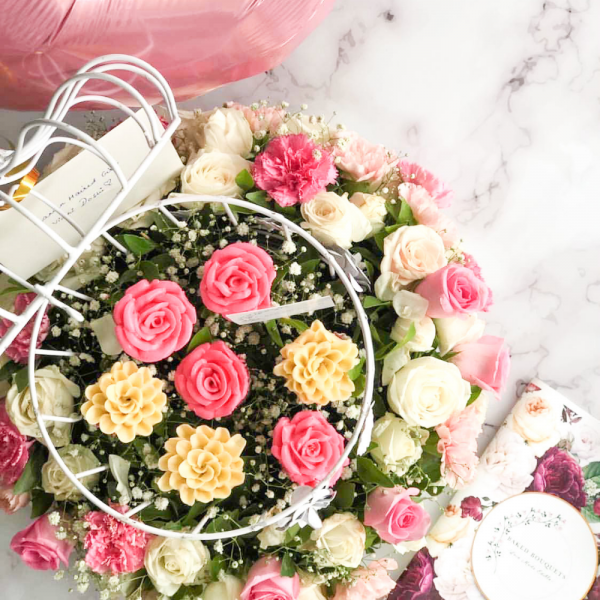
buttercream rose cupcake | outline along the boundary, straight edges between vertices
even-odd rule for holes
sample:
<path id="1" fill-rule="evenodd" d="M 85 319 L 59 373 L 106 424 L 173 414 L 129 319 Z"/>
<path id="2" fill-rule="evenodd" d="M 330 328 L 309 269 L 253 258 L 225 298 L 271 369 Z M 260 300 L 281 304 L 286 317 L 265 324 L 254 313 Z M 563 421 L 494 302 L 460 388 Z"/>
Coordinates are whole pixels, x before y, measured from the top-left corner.
<path id="1" fill-rule="evenodd" d="M 244 361 L 220 341 L 200 345 L 189 354 L 178 366 L 175 375 L 175 385 L 178 392 L 195 414 L 204 419 L 209 420 L 230 415 L 245 398 L 249 389 L 249 374 Z"/>
<path id="2" fill-rule="evenodd" d="M 128 355 L 140 361 L 152 363 L 162 360 L 184 347 L 190 340 L 197 316 L 194 308 L 179 285 L 170 281 L 155 280 L 151 282 L 142 280 L 127 289 L 124 296 L 115 305 L 113 315 L 116 326 L 115 333 L 120 344 Z"/>
<path id="3" fill-rule="evenodd" d="M 271 305 L 271 287 L 276 274 L 273 261 L 266 251 L 249 243 L 238 242 L 216 251 L 204 266 L 204 272 L 200 287 L 200 296 L 205 306 L 211 311 L 227 317 L 227 315 L 267 308 Z"/>

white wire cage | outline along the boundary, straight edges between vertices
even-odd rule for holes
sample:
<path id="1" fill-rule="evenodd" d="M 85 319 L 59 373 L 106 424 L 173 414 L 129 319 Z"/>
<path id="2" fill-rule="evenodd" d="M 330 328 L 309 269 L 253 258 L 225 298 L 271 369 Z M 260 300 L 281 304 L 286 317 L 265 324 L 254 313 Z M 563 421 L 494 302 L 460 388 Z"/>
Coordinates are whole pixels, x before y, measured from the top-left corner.
<path id="1" fill-rule="evenodd" d="M 70 244 L 13 198 L 19 184 L 12 186 L 7 193 L 0 191 L 0 202 L 8 205 L 37 226 L 41 235 L 47 235 L 63 250 L 67 258 L 54 277 L 44 284 L 32 284 L 4 266 L 0 255 L 0 271 L 25 288 L 37 295 L 21 315 L 0 309 L 0 316 L 13 323 L 0 340 L 0 355 L 4 352 L 22 329 L 33 319 L 28 364 L 29 386 L 33 408 L 43 441 L 54 459 L 80 493 L 98 508 L 119 520 L 151 534 L 167 537 L 207 540 L 226 539 L 259 531 L 268 526 L 288 527 L 294 523 L 319 523 L 317 511 L 329 505 L 333 498 L 329 483 L 355 448 L 358 454 L 364 454 L 370 441 L 373 422 L 373 395 L 375 360 L 368 318 L 358 295 L 362 290 L 357 278 L 342 267 L 334 252 L 330 251 L 305 230 L 282 215 L 247 201 L 226 197 L 182 195 L 135 207 L 122 214 L 115 214 L 128 193 L 145 172 L 161 150 L 170 140 L 180 122 L 174 98 L 164 78 L 144 61 L 124 55 L 110 55 L 93 60 L 57 90 L 44 117 L 24 126 L 13 154 L 0 167 L 0 184 L 17 182 L 31 170 L 47 147 L 56 143 L 72 143 L 95 154 L 113 169 L 122 188 L 87 233 L 51 200 L 36 193 L 34 188 L 32 193 L 71 225 L 79 233 L 80 241 L 76 246 Z M 80 481 L 89 475 L 109 471 L 108 464 L 83 472 L 73 473 L 65 463 L 54 445 L 46 426 L 47 422 L 75 423 L 81 420 L 80 414 L 68 417 L 43 414 L 40 410 L 35 382 L 36 359 L 41 356 L 70 357 L 76 354 L 68 348 L 57 350 L 36 346 L 43 318 L 49 305 L 65 311 L 73 319 L 84 323 L 84 316 L 56 296 L 92 301 L 91 297 L 59 284 L 80 256 L 101 236 L 123 253 L 127 251 L 109 232 L 124 221 L 151 211 L 160 211 L 163 216 L 179 227 L 185 226 L 168 207 L 194 205 L 199 202 L 220 204 L 234 226 L 239 223 L 231 206 L 247 209 L 263 216 L 273 228 L 280 229 L 287 240 L 298 235 L 317 250 L 322 259 L 343 284 L 353 304 L 362 334 L 365 351 L 365 386 L 361 409 L 354 432 L 346 444 L 343 454 L 325 478 L 313 488 L 298 488 L 289 507 L 277 514 L 248 526 L 226 531 L 208 533 L 203 531 L 209 520 L 209 512 L 199 515 L 196 525 L 188 529 L 178 531 L 151 526 L 133 517 L 156 500 L 139 503 L 123 514 L 105 502 Z M 126 177 L 113 157 L 92 137 L 63 121 L 71 106 L 88 101 L 105 104 L 111 108 L 118 108 L 134 120 L 143 132 L 149 147 L 149 153 L 130 178 Z M 109 71 L 130 71 L 149 80 L 158 88 L 163 98 L 170 122 L 165 128 L 154 111 L 134 87 Z M 111 98 L 81 93 L 85 83 L 94 79 L 102 79 L 126 90 L 139 102 L 147 117 L 149 127 L 129 108 Z M 56 130 L 69 133 L 73 138 L 55 135 Z M 29 131 L 35 133 L 26 140 Z"/>

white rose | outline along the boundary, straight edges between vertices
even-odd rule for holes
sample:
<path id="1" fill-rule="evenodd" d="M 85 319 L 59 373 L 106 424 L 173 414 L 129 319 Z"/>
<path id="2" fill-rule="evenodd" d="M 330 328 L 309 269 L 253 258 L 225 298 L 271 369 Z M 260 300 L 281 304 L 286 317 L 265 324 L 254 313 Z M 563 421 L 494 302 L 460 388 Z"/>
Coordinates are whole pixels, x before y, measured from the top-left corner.
<path id="1" fill-rule="evenodd" d="M 205 142 L 204 149 L 208 151 L 216 150 L 223 153 L 238 155 L 244 158 L 249 156 L 253 147 L 253 135 L 249 124 L 243 113 L 237 109 L 229 108 L 222 108 L 214 111 L 209 118 L 204 128 L 203 133 Z"/>
<path id="2" fill-rule="evenodd" d="M 444 355 L 451 351 L 456 345 L 475 342 L 481 338 L 484 332 L 485 326 L 485 322 L 474 315 L 470 315 L 464 318 L 456 317 L 434 319 L 434 321 L 440 345 L 440 353 Z"/>
<path id="3" fill-rule="evenodd" d="M 411 324 L 415 325 L 415 336 L 404 345 L 408 350 L 416 352 L 428 352 L 433 349 L 433 343 L 436 333 L 435 326 L 431 318 L 425 316 L 419 320 L 413 320 L 409 318 L 398 317 L 392 329 L 391 338 L 396 342 L 401 343 L 409 331 Z"/>
<path id="4" fill-rule="evenodd" d="M 331 141 L 337 134 L 337 130 L 331 129 L 326 121 L 311 118 L 310 116 L 303 114 L 295 114 L 290 117 L 278 128 L 277 133 L 280 135 L 291 133 L 290 134 L 304 133 L 317 144 L 325 144 Z"/>
<path id="5" fill-rule="evenodd" d="M 314 583 L 312 584 L 302 585 L 297 600 L 327 600 L 324 590 L 323 586 Z"/>
<path id="6" fill-rule="evenodd" d="M 181 174 L 182 192 L 186 194 L 201 194 L 232 197 L 241 197 L 242 190 L 235 181 L 238 174 L 244 170 L 250 170 L 252 164 L 238 155 L 223 153 L 215 150 L 211 152 L 202 152 L 184 168 Z"/>
<path id="7" fill-rule="evenodd" d="M 436 559 L 434 566 L 435 574 L 434 585 L 442 598 L 449 600 L 484 600 L 476 585 L 471 566 L 471 540 L 464 539 L 459 541 Z"/>
<path id="8" fill-rule="evenodd" d="M 463 518 L 461 508 L 453 505 L 448 505 L 444 513 L 433 526 L 426 537 L 426 544 L 430 554 L 434 557 L 439 556 L 445 548 L 463 538 L 469 534 L 472 528 L 472 519 L 468 517 Z"/>
<path id="9" fill-rule="evenodd" d="M 309 229 L 313 236 L 326 246 L 337 245 L 347 250 L 351 247 L 353 242 L 363 241 L 371 233 L 371 226 L 368 220 L 360 210 L 347 199 L 347 194 L 340 196 L 332 192 L 320 192 L 309 202 L 301 205 L 301 213 L 304 220 L 301 224 L 304 228 Z"/>
<path id="10" fill-rule="evenodd" d="M 105 240 L 101 237 L 99 237 L 91 243 L 90 249 L 83 252 L 72 267 L 63 278 L 60 284 L 73 290 L 77 290 L 82 287 L 90 283 L 102 275 L 101 268 L 102 267 L 101 258 L 105 251 Z M 41 281 L 46 282 L 50 281 L 58 272 L 66 261 L 67 257 L 66 255 L 54 261 L 36 274 L 36 278 Z"/>
<path id="11" fill-rule="evenodd" d="M 338 513 L 324 520 L 321 528 L 311 533 L 311 538 L 315 543 L 319 557 L 324 565 L 331 566 L 342 566 L 352 568 L 358 567 L 364 555 L 366 539 L 366 531 L 361 522 L 352 513 Z"/>
<path id="12" fill-rule="evenodd" d="M 272 525 L 262 529 L 260 533 L 257 536 L 260 542 L 260 549 L 266 549 L 272 546 L 276 546 L 280 545 L 284 542 L 286 533 L 285 530 L 280 530 L 276 525 Z"/>
<path id="13" fill-rule="evenodd" d="M 389 385 L 395 374 L 407 364 L 410 360 L 410 350 L 405 346 L 394 349 L 384 357 L 381 379 L 383 385 Z"/>
<path id="14" fill-rule="evenodd" d="M 39 407 L 41 414 L 68 417 L 72 415 L 74 407 L 74 398 L 80 395 L 79 387 L 61 374 L 57 366 L 53 365 L 35 371 L 35 383 Z M 6 409 L 12 421 L 23 435 L 41 439 L 41 432 L 36 421 L 29 386 L 19 393 L 16 383 L 9 389 L 6 399 Z M 46 421 L 46 428 L 51 439 L 57 448 L 69 444 L 72 424 L 55 421 Z"/>
<path id="15" fill-rule="evenodd" d="M 600 456 L 600 431 L 587 422 L 582 420 L 573 425 L 572 431 L 574 438 L 571 449 L 571 453 L 577 457 L 581 467 L 587 466 L 590 462 L 597 461 Z"/>
<path id="16" fill-rule="evenodd" d="M 202 542 L 184 539 L 155 537 L 148 545 L 145 553 L 144 564 L 150 578 L 156 589 L 164 595 L 171 596 L 177 592 L 182 585 L 189 585 L 202 582 L 200 576 L 210 557 L 208 551 Z"/>
<path id="17" fill-rule="evenodd" d="M 423 548 L 427 545 L 425 536 L 417 540 L 404 542 L 393 545 L 394 549 L 401 555 L 403 555 L 409 552 L 417 552 Z"/>
<path id="18" fill-rule="evenodd" d="M 231 575 L 226 574 L 219 577 L 219 582 L 210 583 L 205 589 L 201 597 L 202 600 L 240 600 L 241 595 L 244 585 L 242 581 Z"/>
<path id="19" fill-rule="evenodd" d="M 350 202 L 359 208 L 361 211 L 370 222 L 372 230 L 370 235 L 373 235 L 383 230 L 385 226 L 385 219 L 387 215 L 387 210 L 385 205 L 386 201 L 384 197 L 378 195 L 355 192 L 350 198 Z"/>
<path id="20" fill-rule="evenodd" d="M 382 300 L 391 300 L 396 292 L 413 282 L 437 271 L 445 266 L 447 262 L 443 240 L 435 231 L 423 225 L 403 226 L 384 238 L 384 256 L 380 265 L 381 274 L 376 283 L 376 293 Z"/>
<path id="21" fill-rule="evenodd" d="M 404 419 L 409 425 L 427 428 L 434 427 L 444 422 L 454 413 L 464 409 L 471 393 L 470 384 L 462 379 L 459 369 L 452 364 L 433 357 L 421 357 L 411 361 L 396 374 L 388 388 L 388 401 L 390 408 Z"/>
<path id="22" fill-rule="evenodd" d="M 372 435 L 372 441 L 378 445 L 371 451 L 371 455 L 385 472 L 392 472 L 399 476 L 405 474 L 409 468 L 422 457 L 422 445 L 429 435 L 427 431 L 419 428 L 412 428 L 403 420 L 389 412 L 375 422 Z"/>
<path id="23" fill-rule="evenodd" d="M 80 492 L 66 475 L 54 458 L 50 457 L 48 461 L 42 466 L 42 488 L 48 493 L 53 494 L 58 501 L 68 501 L 78 500 L 83 497 Z M 100 466 L 100 462 L 89 448 L 79 445 L 68 445 L 59 449 L 58 453 L 64 462 L 74 475 Z M 88 489 L 95 488 L 101 475 L 97 473 L 80 479 L 81 483 Z"/>
<path id="24" fill-rule="evenodd" d="M 559 427 L 561 422 L 562 405 L 550 398 L 546 398 L 534 392 L 524 394 L 515 405 L 507 420 L 507 427 L 522 437 L 529 445 L 537 457 L 541 456 L 551 447 L 557 444 L 560 439 Z"/>
<path id="25" fill-rule="evenodd" d="M 532 475 L 537 465 L 537 461 L 533 452 L 527 445 L 524 439 L 513 431 L 503 426 L 490 443 L 483 455 L 480 462 L 480 467 L 483 473 L 489 473 L 490 487 L 488 495 L 493 499 L 498 501 L 523 492 L 531 483 L 533 479 Z"/>
<path id="26" fill-rule="evenodd" d="M 416 293 L 405 290 L 401 290 L 394 294 L 392 301 L 393 306 L 398 316 L 406 319 L 410 319 L 414 321 L 419 320 L 426 316 L 426 314 L 429 304 L 428 300 Z"/>

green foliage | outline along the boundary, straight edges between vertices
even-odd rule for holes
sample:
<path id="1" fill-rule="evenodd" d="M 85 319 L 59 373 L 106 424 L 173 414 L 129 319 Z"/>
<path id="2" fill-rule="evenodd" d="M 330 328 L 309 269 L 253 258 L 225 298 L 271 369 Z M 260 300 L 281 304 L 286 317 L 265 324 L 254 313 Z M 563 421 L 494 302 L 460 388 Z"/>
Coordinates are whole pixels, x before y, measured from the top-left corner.
<path id="1" fill-rule="evenodd" d="M 358 364 L 353 367 L 348 373 L 348 376 L 351 381 L 355 381 L 362 373 L 365 362 L 365 358 L 364 357 L 359 360 Z"/>
<path id="2" fill-rule="evenodd" d="M 13 492 L 16 495 L 31 491 L 35 487 L 41 487 L 41 475 L 42 467 L 46 461 L 47 455 L 47 450 L 41 443 L 35 443 L 30 450 L 29 459 L 22 474 L 15 484 Z"/>
<path id="3" fill-rule="evenodd" d="M 335 487 L 336 495 L 334 502 L 335 506 L 340 509 L 349 509 L 353 507 L 356 490 L 356 485 L 348 481 L 344 481 L 340 480 Z"/>
<path id="4" fill-rule="evenodd" d="M 383 301 L 373 296 L 365 296 L 363 299 L 363 307 L 366 309 L 375 308 L 373 307 L 391 306 L 392 303 L 389 301 Z"/>
<path id="5" fill-rule="evenodd" d="M 192 338 L 189 343 L 187 349 L 188 354 L 197 347 L 202 344 L 207 343 L 212 341 L 212 337 L 210 331 L 208 327 L 204 327 L 197 332 Z"/>
<path id="6" fill-rule="evenodd" d="M 276 320 L 270 320 L 265 323 L 265 327 L 270 337 L 276 345 L 280 347 L 280 348 L 284 346 L 277 324 Z"/>
<path id="7" fill-rule="evenodd" d="M 8 361 L 0 370 L 0 381 L 5 381 L 11 379 L 14 374 L 21 368 L 19 364 L 12 361 Z"/>
<path id="8" fill-rule="evenodd" d="M 246 169 L 245 169 L 238 174 L 235 179 L 236 184 L 244 191 L 248 191 L 254 187 L 254 181 L 250 172 Z"/>
<path id="9" fill-rule="evenodd" d="M 471 385 L 471 394 L 469 400 L 467 401 L 467 405 L 469 405 L 473 403 L 478 399 L 482 392 L 481 388 L 475 385 Z"/>
<path id="10" fill-rule="evenodd" d="M 51 506 L 54 500 L 54 496 L 40 489 L 33 489 L 31 492 L 31 519 L 34 519 L 46 513 Z"/>
<path id="11" fill-rule="evenodd" d="M 14 383 L 16 383 L 19 393 L 24 391 L 28 387 L 29 383 L 28 371 L 28 367 L 24 367 L 17 371 L 14 376 Z"/>
<path id="12" fill-rule="evenodd" d="M 586 480 L 589 479 L 600 476 L 600 462 L 590 462 L 587 466 L 583 468 L 583 473 Z"/>
<path id="13" fill-rule="evenodd" d="M 131 234 L 123 234 L 116 237 L 124 245 L 135 255 L 138 256 L 142 256 L 154 250 L 158 247 L 158 244 L 148 237 L 143 237 Z"/>
<path id="14" fill-rule="evenodd" d="M 367 484 L 373 484 L 381 487 L 392 488 L 395 484 L 391 479 L 381 471 L 373 461 L 365 457 L 359 457 L 357 460 L 357 472 L 360 480 Z"/>
<path id="15" fill-rule="evenodd" d="M 291 553 L 285 553 L 283 557 L 281 562 L 281 566 L 280 575 L 283 577 L 293 577 L 296 573 L 296 566 L 290 554 Z"/>
<path id="16" fill-rule="evenodd" d="M 297 319 L 287 318 L 282 318 L 278 320 L 282 325 L 287 325 L 293 328 L 299 333 L 306 331 L 310 327 L 305 323 Z"/>
<path id="17" fill-rule="evenodd" d="M 160 275 L 158 267 L 154 262 L 150 261 L 142 261 L 140 264 L 140 269 L 143 273 L 144 277 L 149 281 L 152 281 L 159 278 Z"/>

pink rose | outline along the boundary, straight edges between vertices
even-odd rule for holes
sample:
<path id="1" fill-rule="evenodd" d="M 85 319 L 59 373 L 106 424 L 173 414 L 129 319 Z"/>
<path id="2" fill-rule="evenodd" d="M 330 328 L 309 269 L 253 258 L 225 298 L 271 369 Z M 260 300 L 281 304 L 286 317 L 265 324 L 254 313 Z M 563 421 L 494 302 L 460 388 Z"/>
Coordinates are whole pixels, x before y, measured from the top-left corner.
<path id="1" fill-rule="evenodd" d="M 166 358 L 186 345 L 190 340 L 196 319 L 196 311 L 179 285 L 170 281 L 155 280 L 151 282 L 142 280 L 127 289 L 124 296 L 115 305 L 113 315 L 116 326 L 115 332 L 119 342 L 128 355 L 145 363 L 157 362 Z"/>
<path id="2" fill-rule="evenodd" d="M 453 349 L 457 354 L 450 359 L 460 370 L 463 379 L 485 390 L 493 392 L 498 398 L 505 385 L 509 374 L 510 364 L 510 355 L 504 339 L 494 336 L 484 336 L 475 342 L 456 345 Z"/>
<path id="3" fill-rule="evenodd" d="M 452 487 L 458 489 L 463 488 L 474 479 L 478 463 L 477 448 L 477 439 L 482 430 L 487 408 L 487 399 L 481 395 L 477 400 L 460 412 L 455 413 L 444 423 L 434 428 L 440 437 L 437 448 L 442 455 L 442 473 L 447 483 Z"/>
<path id="4" fill-rule="evenodd" d="M 206 262 L 200 288 L 200 295 L 205 306 L 211 311 L 225 316 L 238 313 L 267 308 L 271 305 L 270 295 L 271 291 L 271 286 L 276 275 L 272 259 L 264 250 L 249 243 L 237 242 L 214 252 L 210 260 Z"/>
<path id="5" fill-rule="evenodd" d="M 595 515 L 600 516 L 600 497 L 595 499 L 593 507 L 593 511 Z"/>
<path id="6" fill-rule="evenodd" d="M 10 420 L 6 411 L 4 402 L 0 402 L 0 486 L 12 486 L 19 478 L 22 474 L 29 457 L 29 448 L 33 444 L 33 440 L 29 440 L 26 436 L 21 435 L 18 429 Z"/>
<path id="7" fill-rule="evenodd" d="M 231 350 L 221 340 L 213 343 L 206 343 L 196 347 L 180 364 L 175 371 L 175 385 L 178 392 L 188 405 L 200 418 L 209 420 L 230 415 L 245 398 L 249 389 L 249 373 L 244 361 Z"/>
<path id="8" fill-rule="evenodd" d="M 11 360 L 22 364 L 27 363 L 29 352 L 31 339 L 34 323 L 34 318 L 32 318 L 16 337 L 6 350 L 5 353 Z M 36 293 L 25 293 L 23 294 L 18 294 L 14 302 L 15 314 L 21 315 L 36 297 Z M 35 348 L 39 348 L 47 337 L 50 326 L 49 316 L 46 313 L 42 319 Z M 0 319 L 0 337 L 1 339 L 4 335 L 13 324 L 9 319 Z"/>
<path id="9" fill-rule="evenodd" d="M 470 269 L 457 263 L 450 263 L 445 267 L 427 276 L 417 287 L 415 291 L 429 302 L 427 316 L 434 318 L 441 318 L 471 314 L 481 311 L 487 311 L 492 302 L 491 292 L 487 285 Z"/>
<path id="10" fill-rule="evenodd" d="M 389 154 L 385 147 L 373 144 L 353 133 L 345 133 L 346 142 L 341 146 L 334 146 L 334 153 L 337 159 L 336 164 L 341 171 L 355 181 L 372 183 L 376 188 L 390 172 L 397 162 L 397 158 Z"/>
<path id="11" fill-rule="evenodd" d="M 152 536 L 101 511 L 90 511 L 84 516 L 84 520 L 88 525 L 88 531 L 84 540 L 84 547 L 87 551 L 85 562 L 91 570 L 97 573 L 104 573 L 109 572 L 113 575 L 135 572 L 144 566 L 145 549 Z M 127 506 L 112 506 L 123 513 L 127 512 Z"/>
<path id="12" fill-rule="evenodd" d="M 419 490 L 415 488 L 408 489 L 398 486 L 390 489 L 379 487 L 369 494 L 365 510 L 364 524 L 373 528 L 383 540 L 391 544 L 397 544 L 402 542 L 419 540 L 425 535 L 431 523 L 430 516 L 421 505 L 413 501 L 410 496 L 419 495 Z"/>
<path id="13" fill-rule="evenodd" d="M 253 170 L 253 176 L 257 187 L 265 191 L 281 206 L 291 206 L 297 203 L 305 203 L 310 201 L 319 193 L 325 191 L 327 185 L 334 182 L 338 174 L 331 154 L 308 138 L 305 134 L 301 133 L 277 137 L 270 141 L 263 152 L 257 155 Z"/>
<path id="14" fill-rule="evenodd" d="M 24 507 L 29 503 L 30 499 L 29 493 L 25 493 L 17 495 L 14 494 L 14 490 L 12 486 L 0 486 L 0 509 L 9 515 Z"/>
<path id="15" fill-rule="evenodd" d="M 320 483 L 339 460 L 344 450 L 345 440 L 325 418 L 320 412 L 307 410 L 297 413 L 291 420 L 286 417 L 280 419 L 275 427 L 273 437 L 272 453 L 280 462 L 292 481 L 298 484 L 313 487 Z M 329 486 L 334 486 L 341 475 L 343 468 L 350 462 L 347 460 L 329 482 Z"/>
<path id="16" fill-rule="evenodd" d="M 262 558 L 252 566 L 248 575 L 246 583 L 241 593 L 240 600 L 297 600 L 300 592 L 300 581 L 297 573 L 292 577 L 284 577 L 280 575 L 281 565 L 280 560 L 273 558 Z"/>
<path id="17" fill-rule="evenodd" d="M 57 570 L 61 562 L 68 566 L 69 558 L 74 546 L 71 540 L 58 540 L 56 536 L 57 528 L 49 523 L 47 515 L 43 515 L 13 537 L 10 546 L 30 568 L 38 570 Z"/>
<path id="18" fill-rule="evenodd" d="M 453 194 L 451 190 L 433 174 L 419 165 L 406 160 L 401 160 L 398 165 L 403 181 L 407 183 L 411 183 L 424 188 L 440 208 L 445 208 L 450 206 Z"/>
<path id="19" fill-rule="evenodd" d="M 285 111 L 281 108 L 270 106 L 260 106 L 255 110 L 248 106 L 237 103 L 228 103 L 227 107 L 236 109 L 242 112 L 248 122 L 253 133 L 262 130 L 274 134 L 283 122 L 285 117 Z"/>
<path id="20" fill-rule="evenodd" d="M 444 242 L 445 248 L 450 248 L 455 245 L 459 240 L 458 232 L 456 226 L 452 220 L 442 214 L 438 206 L 425 188 L 412 183 L 403 183 L 398 188 L 399 194 L 407 203 L 410 207 L 414 217 L 418 223 L 429 227 L 437 232 Z"/>
<path id="21" fill-rule="evenodd" d="M 361 568 L 357 569 L 351 573 L 352 582 L 346 585 L 338 585 L 333 600 L 378 600 L 387 596 L 396 587 L 396 582 L 388 575 L 388 571 L 397 569 L 398 565 L 393 559 L 382 559 L 380 560 L 371 562 L 366 568 Z"/>

